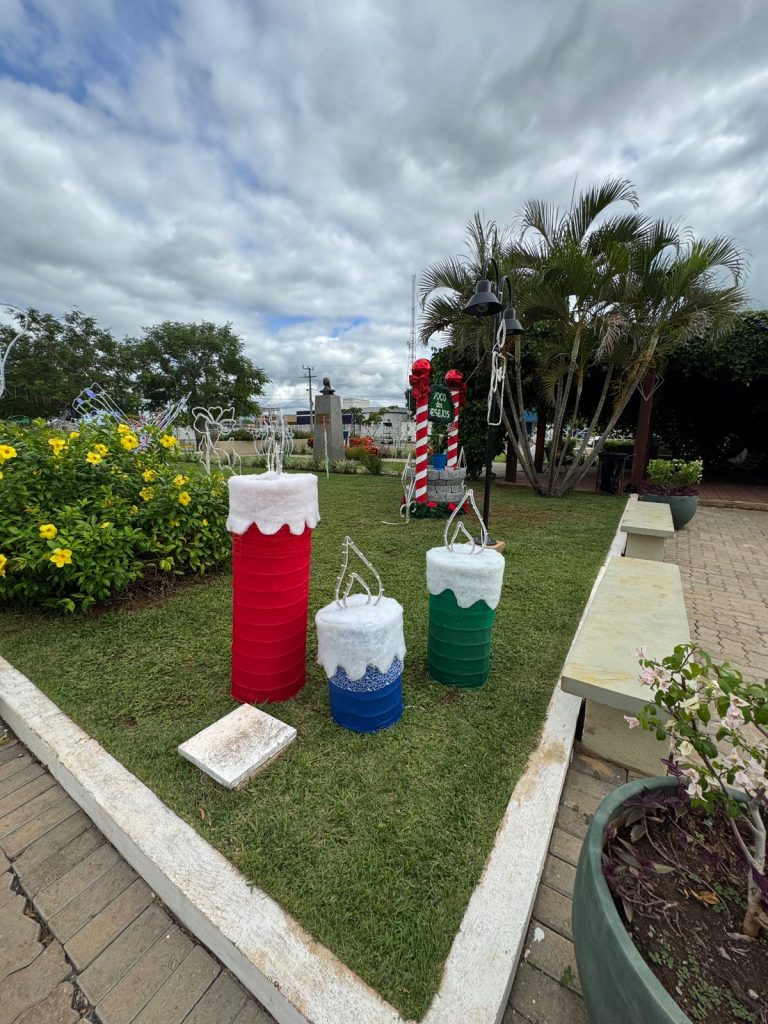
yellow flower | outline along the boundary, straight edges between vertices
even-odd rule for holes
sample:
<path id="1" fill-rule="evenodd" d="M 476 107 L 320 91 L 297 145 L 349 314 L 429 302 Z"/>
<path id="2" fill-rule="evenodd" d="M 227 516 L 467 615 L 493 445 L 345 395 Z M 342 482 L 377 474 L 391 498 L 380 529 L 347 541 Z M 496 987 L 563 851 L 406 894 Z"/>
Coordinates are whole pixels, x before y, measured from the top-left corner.
<path id="1" fill-rule="evenodd" d="M 176 438 L 171 435 L 165 434 L 160 438 L 160 442 L 163 447 L 167 449 L 176 446 L 178 442 Z"/>
<path id="2" fill-rule="evenodd" d="M 181 525 L 181 521 L 178 519 L 171 519 L 170 521 L 170 525 L 175 527 L 179 527 Z"/>
<path id="3" fill-rule="evenodd" d="M 156 477 L 155 471 L 150 469 L 146 469 L 142 474 L 143 480 L 148 483 L 150 483 L 154 481 Z"/>
<path id="4" fill-rule="evenodd" d="M 5 461 L 17 457 L 17 453 L 14 447 L 4 444 L 0 446 L 0 464 Z"/>
<path id="5" fill-rule="evenodd" d="M 94 445 L 94 450 L 102 456 L 106 456 L 109 450 L 107 446 L 101 443 L 99 443 Z"/>
<path id="6" fill-rule="evenodd" d="M 69 549 L 56 548 L 49 557 L 49 560 L 53 562 L 59 568 L 72 563 L 72 551 Z"/>
<path id="7" fill-rule="evenodd" d="M 52 524 L 44 524 L 39 527 L 39 534 L 42 539 L 51 540 L 55 538 L 58 532 L 56 526 Z"/>
<path id="8" fill-rule="evenodd" d="M 112 525 L 110 521 L 105 521 L 100 524 L 100 528 L 104 529 L 108 528 Z"/>
<path id="9" fill-rule="evenodd" d="M 191 497 L 187 491 L 181 491 L 178 496 L 178 502 L 184 506 L 188 506 L 191 501 Z"/>
<path id="10" fill-rule="evenodd" d="M 119 424 L 117 428 L 118 433 L 122 435 L 126 435 L 132 432 L 129 426 L 125 424 Z"/>
<path id="11" fill-rule="evenodd" d="M 4 479 L 3 478 L 3 473 L 4 472 L 0 471 L 0 480 Z"/>
<path id="12" fill-rule="evenodd" d="M 49 438 L 48 443 L 53 449 L 54 456 L 58 457 L 66 446 L 66 441 L 60 438 Z"/>
<path id="13" fill-rule="evenodd" d="M 138 439 L 133 433 L 125 433 L 121 440 L 121 444 L 125 450 L 130 451 L 138 447 L 139 443 Z"/>
<path id="14" fill-rule="evenodd" d="M 4 577 L 6 574 L 5 568 L 7 564 L 8 560 L 7 556 L 0 554 L 0 577 Z"/>
<path id="15" fill-rule="evenodd" d="M 202 521 L 202 525 L 206 527 L 209 525 L 208 521 L 205 517 Z"/>
<path id="16" fill-rule="evenodd" d="M 180 487 L 189 481 L 189 477 L 179 474 L 174 478 L 173 482 L 176 487 Z"/>
<path id="17" fill-rule="evenodd" d="M 146 487 L 139 492 L 140 496 L 145 502 L 150 500 L 153 496 L 153 489 Z"/>
<path id="18" fill-rule="evenodd" d="M 80 432 L 78 431 L 72 431 L 69 435 L 70 440 L 78 438 L 80 436 Z"/>
<path id="19" fill-rule="evenodd" d="M 132 515 L 136 515 L 138 512 L 138 506 L 134 505 L 130 506 L 130 511 Z"/>
<path id="20" fill-rule="evenodd" d="M 86 461 L 91 464 L 95 465 L 99 464 L 102 460 L 102 456 L 94 451 L 89 451 L 86 457 Z"/>

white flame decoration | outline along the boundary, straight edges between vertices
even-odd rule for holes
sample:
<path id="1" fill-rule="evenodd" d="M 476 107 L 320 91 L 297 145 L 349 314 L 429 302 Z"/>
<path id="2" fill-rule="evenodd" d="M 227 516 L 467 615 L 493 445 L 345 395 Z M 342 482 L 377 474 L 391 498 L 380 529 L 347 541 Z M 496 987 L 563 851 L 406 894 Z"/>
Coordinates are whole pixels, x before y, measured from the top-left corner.
<path id="1" fill-rule="evenodd" d="M 466 457 L 463 445 L 460 449 L 459 454 L 457 461 L 456 468 L 459 470 L 463 469 L 466 470 L 467 463 L 466 462 Z"/>
<path id="2" fill-rule="evenodd" d="M 22 324 L 18 331 L 12 339 L 4 348 L 0 345 L 0 399 L 5 391 L 5 381 L 6 383 L 5 369 L 10 352 L 16 343 L 29 329 L 30 323 L 27 313 L 12 304 L 4 303 L 6 310 L 12 314 L 19 314 L 21 318 Z"/>
<path id="3" fill-rule="evenodd" d="M 366 605 L 372 602 L 374 606 L 378 604 L 383 594 L 383 585 L 379 574 L 373 565 L 348 535 L 344 539 L 342 546 L 342 564 L 335 586 L 335 602 L 340 607 L 347 607 L 347 600 L 356 582 L 362 587 L 367 595 Z M 373 598 L 370 588 L 364 579 L 355 570 L 350 570 L 348 576 L 350 550 L 355 554 L 366 568 L 375 578 L 378 588 L 377 596 Z M 345 580 L 345 575 L 347 578 L 342 597 L 340 597 L 341 590 Z"/>
<path id="4" fill-rule="evenodd" d="M 471 545 L 470 555 L 481 554 L 486 548 L 489 536 L 487 529 L 483 521 L 476 504 L 473 491 L 469 489 L 465 493 L 448 520 L 444 532 L 444 546 L 453 553 L 453 547 L 461 534 Z M 480 544 L 473 538 L 462 521 L 456 523 L 453 534 L 449 536 L 451 527 L 467 501 L 468 501 L 480 525 Z"/>
<path id="5" fill-rule="evenodd" d="M 254 448 L 258 454 L 265 456 L 267 471 L 282 473 L 284 461 L 290 457 L 294 449 L 294 435 L 285 421 L 284 415 L 281 410 L 270 410 L 263 419 L 262 424 L 254 430 Z"/>
<path id="6" fill-rule="evenodd" d="M 218 448 L 218 442 L 232 432 L 235 422 L 233 408 L 210 407 L 212 408 L 196 407 L 192 409 L 194 433 L 202 436 L 202 446 L 198 454 L 205 466 L 206 471 L 210 476 L 212 460 L 220 471 L 228 470 L 234 473 L 240 471 L 241 463 L 240 457 L 237 453 Z"/>

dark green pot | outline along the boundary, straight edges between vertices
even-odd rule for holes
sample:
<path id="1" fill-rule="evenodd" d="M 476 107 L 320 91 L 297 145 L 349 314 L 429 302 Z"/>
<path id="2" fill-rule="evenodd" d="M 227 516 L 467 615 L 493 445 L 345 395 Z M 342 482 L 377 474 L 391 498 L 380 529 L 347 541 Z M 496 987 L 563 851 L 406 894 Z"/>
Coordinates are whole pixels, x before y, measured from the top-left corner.
<path id="1" fill-rule="evenodd" d="M 644 502 L 665 503 L 669 505 L 675 530 L 682 529 L 691 521 L 697 511 L 698 503 L 698 496 L 694 495 L 640 495 L 639 500 Z"/>
<path id="2" fill-rule="evenodd" d="M 635 947 L 620 918 L 602 872 L 601 860 L 604 830 L 620 812 L 625 801 L 645 790 L 674 790 L 678 784 L 676 778 L 653 778 L 634 781 L 620 787 L 606 797 L 598 809 L 589 827 L 580 855 L 574 890 L 572 922 L 578 971 L 590 1024 L 691 1024 L 690 1018 L 682 1011 L 656 978 Z"/>

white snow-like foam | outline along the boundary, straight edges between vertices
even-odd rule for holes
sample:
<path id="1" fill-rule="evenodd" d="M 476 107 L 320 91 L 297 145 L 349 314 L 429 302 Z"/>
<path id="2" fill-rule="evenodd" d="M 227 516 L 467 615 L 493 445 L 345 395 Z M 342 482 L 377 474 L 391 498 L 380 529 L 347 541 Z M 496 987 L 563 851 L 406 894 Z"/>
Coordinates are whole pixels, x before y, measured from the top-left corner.
<path id="1" fill-rule="evenodd" d="M 503 556 L 493 549 L 485 548 L 479 553 L 471 554 L 472 544 L 453 544 L 453 551 L 444 546 L 432 548 L 427 551 L 427 585 L 429 594 L 438 595 L 447 589 L 453 592 L 460 607 L 466 608 L 482 599 L 492 610 L 496 608 L 500 599 L 505 563 Z"/>
<path id="2" fill-rule="evenodd" d="M 226 525 L 229 532 L 243 535 L 254 523 L 263 534 L 273 535 L 287 524 L 292 534 L 301 534 L 305 528 L 315 529 L 320 519 L 318 497 L 317 477 L 313 474 L 287 474 L 269 472 L 261 474 L 234 475 L 229 478 L 229 514 Z"/>
<path id="3" fill-rule="evenodd" d="M 403 661 L 406 653 L 403 628 L 403 608 L 396 600 L 383 595 L 376 605 L 366 602 L 366 594 L 351 594 L 347 600 L 347 607 L 337 605 L 335 601 L 320 609 L 315 616 L 318 638 L 318 660 L 329 679 L 342 667 L 351 681 L 361 679 L 369 665 L 382 672 L 386 672 L 396 657 Z"/>

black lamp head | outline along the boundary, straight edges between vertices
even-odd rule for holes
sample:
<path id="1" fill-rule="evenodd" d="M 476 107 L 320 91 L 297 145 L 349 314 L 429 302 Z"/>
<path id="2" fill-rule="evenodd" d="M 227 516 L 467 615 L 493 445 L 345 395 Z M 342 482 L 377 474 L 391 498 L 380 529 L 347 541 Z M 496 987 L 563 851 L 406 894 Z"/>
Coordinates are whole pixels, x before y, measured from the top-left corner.
<path id="1" fill-rule="evenodd" d="M 464 313 L 477 317 L 495 316 L 502 311 L 503 305 L 493 290 L 489 279 L 483 277 L 478 283 L 474 294 L 464 308 Z"/>
<path id="2" fill-rule="evenodd" d="M 516 317 L 516 313 L 515 308 L 510 306 L 505 309 L 503 315 L 507 335 L 521 335 L 525 332 L 520 322 Z"/>

